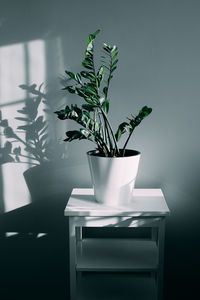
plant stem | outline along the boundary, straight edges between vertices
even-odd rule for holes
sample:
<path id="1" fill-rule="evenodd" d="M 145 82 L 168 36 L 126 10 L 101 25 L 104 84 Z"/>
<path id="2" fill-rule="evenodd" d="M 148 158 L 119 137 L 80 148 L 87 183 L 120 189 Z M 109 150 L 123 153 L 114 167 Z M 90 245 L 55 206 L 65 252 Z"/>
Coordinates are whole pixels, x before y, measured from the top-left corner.
<path id="1" fill-rule="evenodd" d="M 113 130 L 110 123 L 108 118 L 101 107 L 100 108 L 103 115 L 110 130 L 113 140 L 115 145 L 116 153 L 119 154 L 119 150 L 117 144 L 117 142 L 115 136 L 113 132 Z"/>
<path id="2" fill-rule="evenodd" d="M 110 153 L 112 151 L 113 147 L 109 132 L 108 126 L 107 125 L 107 121 L 104 115 L 103 115 L 105 130 L 105 132 L 109 142 L 110 148 Z"/>
<path id="3" fill-rule="evenodd" d="M 123 158 L 125 154 L 125 150 L 131 136 L 134 130 L 131 130 L 131 131 L 123 147 L 122 154 Z"/>

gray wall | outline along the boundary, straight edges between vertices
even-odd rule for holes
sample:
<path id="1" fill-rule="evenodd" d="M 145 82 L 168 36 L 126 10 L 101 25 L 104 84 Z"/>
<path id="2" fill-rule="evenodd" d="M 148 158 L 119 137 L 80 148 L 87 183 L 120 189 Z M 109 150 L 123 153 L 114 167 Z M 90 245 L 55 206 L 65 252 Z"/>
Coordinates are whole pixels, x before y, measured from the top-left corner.
<path id="1" fill-rule="evenodd" d="M 196 0 L 137 0 L 113 1 L 79 0 L 69 1 L 65 0 L 5 1 L 0 0 L 0 46 L 40 39 L 45 40 L 47 57 L 46 64 L 46 80 L 51 83 L 57 82 L 59 75 L 67 68 L 78 72 L 85 48 L 87 35 L 100 27 L 101 31 L 96 43 L 97 49 L 104 41 L 119 46 L 119 66 L 112 83 L 110 92 L 111 100 L 110 116 L 114 127 L 132 113 L 136 113 L 144 104 L 153 108 L 153 112 L 135 132 L 135 136 L 130 142 L 129 147 L 140 150 L 142 155 L 137 182 L 137 187 L 158 187 L 162 188 L 171 212 L 167 225 L 166 248 L 166 276 L 168 285 L 172 284 L 172 278 L 177 280 L 177 290 L 183 287 L 183 272 L 194 272 L 193 265 L 195 265 L 198 246 L 197 239 L 199 232 L 199 179 L 200 161 L 199 156 L 200 150 L 199 131 L 200 91 L 200 2 Z M 84 186 L 89 185 L 90 181 L 85 153 L 93 145 L 76 143 L 68 145 L 68 155 L 73 166 L 81 165 L 82 172 L 78 181 L 74 178 L 75 185 Z M 59 56 L 52 41 L 55 37 L 60 39 Z M 72 97 L 67 97 L 69 103 L 74 101 Z M 196 277 L 190 273 L 190 279 Z"/>

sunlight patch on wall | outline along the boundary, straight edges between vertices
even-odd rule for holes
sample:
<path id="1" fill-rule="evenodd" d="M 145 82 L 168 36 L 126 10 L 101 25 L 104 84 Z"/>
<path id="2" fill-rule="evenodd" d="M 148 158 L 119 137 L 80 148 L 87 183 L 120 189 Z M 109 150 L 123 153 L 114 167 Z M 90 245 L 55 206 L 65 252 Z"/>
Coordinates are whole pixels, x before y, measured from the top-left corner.
<path id="1" fill-rule="evenodd" d="M 25 98 L 25 92 L 18 87 L 21 83 L 25 82 L 26 77 L 25 73 L 24 62 L 24 57 L 25 53 L 23 44 L 16 44 L 14 45 L 4 46 L 0 48 L 0 104 L 12 102 L 18 100 Z"/>
<path id="2" fill-rule="evenodd" d="M 45 82 L 46 78 L 45 73 L 46 72 L 45 59 L 44 55 L 45 53 L 45 42 L 41 40 L 36 40 L 28 43 L 27 44 L 28 57 L 29 71 L 29 80 L 30 84 L 34 83 L 38 85 Z"/>
<path id="3" fill-rule="evenodd" d="M 46 69 L 45 46 L 45 42 L 42 40 L 36 40 L 27 43 L 27 46 L 28 60 L 27 60 L 29 68 L 28 69 L 28 78 L 29 84 L 35 84 L 39 87 L 43 83 L 42 90 L 43 91 L 45 87 L 46 75 Z M 42 102 L 39 106 L 38 111 L 38 115 L 44 115 L 43 110 L 45 106 L 44 106 Z"/>
<path id="4" fill-rule="evenodd" d="M 2 111 L 3 119 L 8 119 L 9 125 L 23 139 L 25 138 L 21 132 L 16 127 L 23 124 L 15 119 L 15 117 L 23 117 L 16 111 L 23 107 L 28 95 L 27 92 L 19 87 L 20 84 L 30 85 L 34 83 L 39 85 L 45 82 L 45 74 L 46 70 L 45 63 L 45 42 L 41 40 L 37 40 L 29 42 L 0 47 L 0 110 Z M 4 201 L 4 208 L 5 212 L 12 210 L 30 203 L 30 196 L 23 176 L 23 172 L 30 167 L 26 159 L 22 158 L 23 163 L 7 163 L 1 166 L 2 168 L 2 178 L 1 178 L 3 185 L 3 197 L 0 201 Z M 12 142 L 13 148 L 20 146 L 24 148 L 22 144 L 17 143 L 12 139 L 8 140 Z M 1 137 L 0 145 L 3 146 L 7 140 L 3 137 Z M 43 113 L 41 107 L 41 113 L 39 110 L 39 114 Z"/>

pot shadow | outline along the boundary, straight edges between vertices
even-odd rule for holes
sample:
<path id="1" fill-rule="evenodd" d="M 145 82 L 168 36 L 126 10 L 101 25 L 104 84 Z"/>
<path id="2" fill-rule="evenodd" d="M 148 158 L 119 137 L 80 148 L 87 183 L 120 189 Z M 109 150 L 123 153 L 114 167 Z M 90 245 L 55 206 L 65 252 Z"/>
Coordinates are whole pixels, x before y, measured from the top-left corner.
<path id="1" fill-rule="evenodd" d="M 48 198 L 48 206 L 47 201 L 41 202 L 35 202 L 6 213 L 0 215 L 0 274 L 1 290 L 0 288 L 1 299 L 11 300 L 12 299 L 68 299 L 68 235 L 68 220 L 64 216 L 63 212 L 70 195 L 59 196 L 59 201 L 55 201 L 55 197 Z"/>

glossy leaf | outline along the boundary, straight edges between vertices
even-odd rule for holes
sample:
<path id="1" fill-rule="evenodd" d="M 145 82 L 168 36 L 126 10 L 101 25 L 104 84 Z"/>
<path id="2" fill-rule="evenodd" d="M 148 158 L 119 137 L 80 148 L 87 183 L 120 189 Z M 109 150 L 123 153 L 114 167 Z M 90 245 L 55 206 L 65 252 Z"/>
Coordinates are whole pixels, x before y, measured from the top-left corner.
<path id="1" fill-rule="evenodd" d="M 102 107 L 105 113 L 107 114 L 109 110 L 109 101 L 107 100 L 105 100 L 102 105 Z"/>
<path id="2" fill-rule="evenodd" d="M 100 33 L 100 29 L 99 29 L 95 31 L 96 32 L 92 34 L 93 38 L 94 38 Z"/>
<path id="3" fill-rule="evenodd" d="M 103 93 L 107 96 L 108 91 L 108 87 L 104 87 L 103 89 Z"/>
<path id="4" fill-rule="evenodd" d="M 70 78 L 75 79 L 75 74 L 73 72 L 69 71 L 66 70 L 65 72 Z"/>
<path id="5" fill-rule="evenodd" d="M 75 75 L 75 79 L 80 85 L 82 83 L 81 79 L 81 75 L 78 73 L 76 74 Z"/>
<path id="6" fill-rule="evenodd" d="M 88 104 L 84 104 L 83 103 L 82 108 L 90 112 L 95 111 L 96 105 Z"/>
<path id="7" fill-rule="evenodd" d="M 111 68 L 111 74 L 116 70 L 117 66 L 115 66 Z"/>
<path id="8" fill-rule="evenodd" d="M 133 129 L 140 124 L 142 120 L 146 117 L 152 112 L 152 108 L 150 108 L 146 106 L 144 106 L 139 112 L 139 114 L 134 118 L 130 120 L 130 124 L 132 128 Z"/>
<path id="9" fill-rule="evenodd" d="M 112 56 L 112 60 L 113 60 L 117 57 L 118 53 L 118 49 L 117 47 L 114 51 L 113 49 L 111 56 Z"/>
<path id="10" fill-rule="evenodd" d="M 76 93 L 76 88 L 73 86 L 68 86 L 65 88 L 64 89 L 68 90 L 68 92 L 73 94 Z"/>
<path id="11" fill-rule="evenodd" d="M 89 139 L 90 135 L 87 130 L 81 129 L 80 131 L 76 130 L 72 131 L 68 131 L 66 132 L 67 138 L 63 141 L 70 142 L 77 139 L 80 140 L 85 139 Z"/>
<path id="12" fill-rule="evenodd" d="M 118 59 L 117 59 L 112 63 L 112 67 L 116 65 L 118 63 Z"/>
<path id="13" fill-rule="evenodd" d="M 86 68 L 86 69 L 93 70 L 93 66 L 91 62 L 87 60 L 85 60 L 82 62 L 82 66 Z"/>
<path id="14" fill-rule="evenodd" d="M 94 80 L 96 79 L 94 73 L 93 72 L 81 71 L 81 76 L 92 81 L 96 81 Z"/>
<path id="15" fill-rule="evenodd" d="M 117 131 L 115 135 L 117 141 L 119 141 L 121 137 L 122 134 L 126 132 L 128 127 L 129 127 L 129 124 L 126 122 L 124 122 L 120 124 Z"/>

